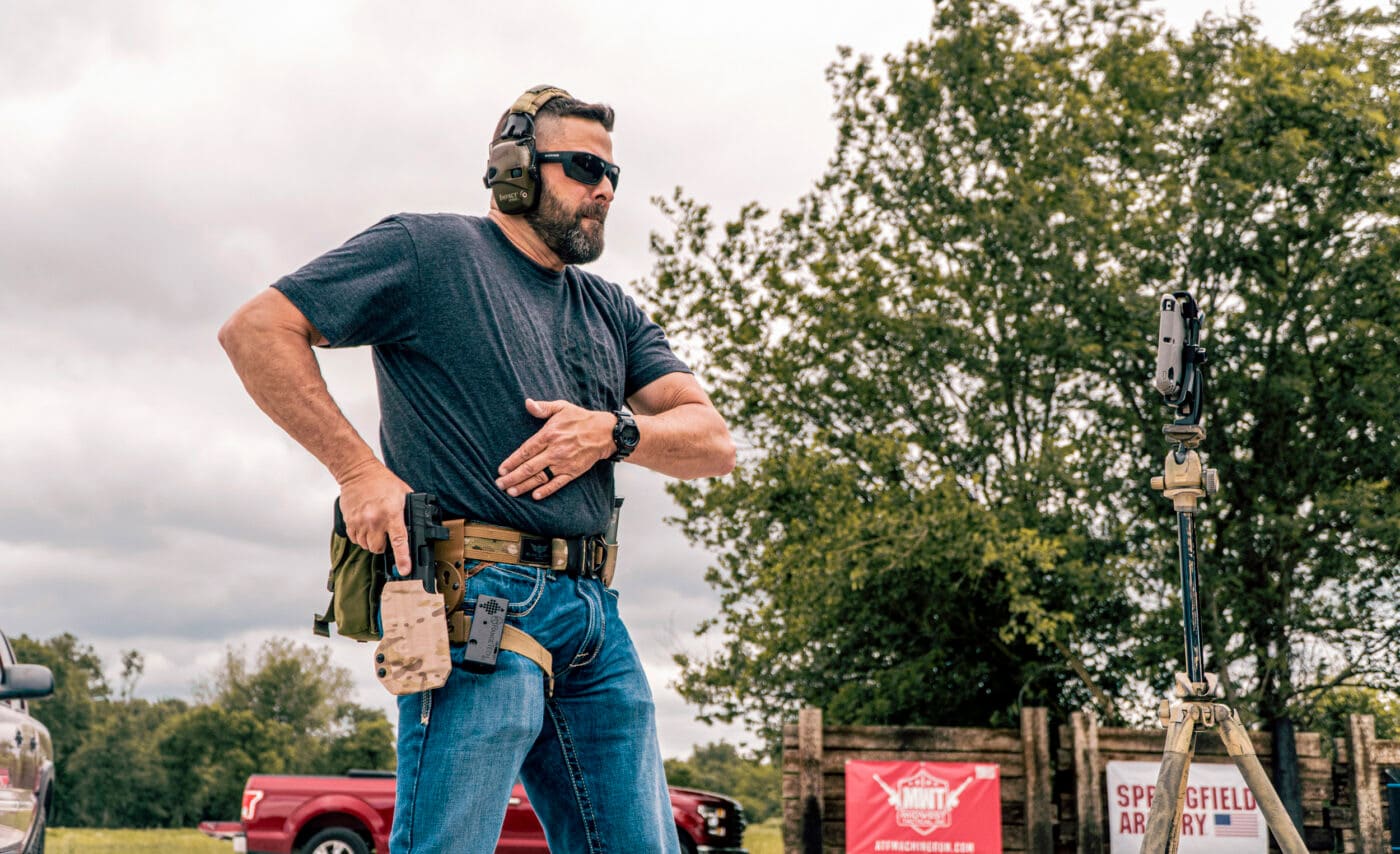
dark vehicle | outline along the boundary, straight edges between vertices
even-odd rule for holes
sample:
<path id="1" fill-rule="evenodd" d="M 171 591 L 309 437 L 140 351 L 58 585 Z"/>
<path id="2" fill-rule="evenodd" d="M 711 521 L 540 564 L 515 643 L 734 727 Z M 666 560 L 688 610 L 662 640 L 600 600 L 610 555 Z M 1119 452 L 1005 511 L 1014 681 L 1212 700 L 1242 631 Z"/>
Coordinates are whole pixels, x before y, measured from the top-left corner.
<path id="1" fill-rule="evenodd" d="M 382 854 L 388 851 L 387 839 L 392 821 L 395 782 L 393 772 L 355 771 L 344 777 L 253 775 L 245 784 L 241 822 L 202 822 L 198 828 L 207 835 L 233 841 L 234 852 L 253 854 L 367 854 L 371 849 Z M 744 823 L 742 807 L 733 800 L 716 794 L 671 786 L 669 795 L 683 854 L 748 854 L 741 846 Z M 542 828 L 520 784 L 513 789 L 496 854 L 545 854 L 548 850 Z"/>
<path id="2" fill-rule="evenodd" d="M 8 639 L 0 632 L 0 854 L 43 854 L 46 820 L 51 803 L 54 769 L 51 738 L 47 728 L 28 713 L 28 700 L 47 696 L 53 693 L 54 683 L 51 671 L 43 666 L 18 664 Z"/>

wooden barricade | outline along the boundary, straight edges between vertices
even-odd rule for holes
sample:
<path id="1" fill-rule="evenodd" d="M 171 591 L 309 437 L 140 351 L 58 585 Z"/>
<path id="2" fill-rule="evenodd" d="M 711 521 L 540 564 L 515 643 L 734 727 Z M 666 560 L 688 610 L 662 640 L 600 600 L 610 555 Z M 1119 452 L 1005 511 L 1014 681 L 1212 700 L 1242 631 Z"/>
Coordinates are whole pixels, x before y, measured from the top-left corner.
<path id="1" fill-rule="evenodd" d="M 1023 709 L 1020 729 L 924 727 L 823 726 L 821 709 L 806 709 L 783 732 L 783 830 L 785 854 L 845 854 L 845 765 L 848 760 L 940 761 L 997 763 L 1001 770 L 1003 850 L 1039 854 L 1108 854 L 1109 808 L 1105 771 L 1108 761 L 1160 761 L 1166 731 L 1100 728 L 1089 714 L 1076 713 L 1052 734 L 1044 709 Z M 1373 717 L 1354 715 L 1349 718 L 1347 738 L 1332 746 L 1335 757 L 1327 757 L 1321 736 L 1313 732 L 1296 734 L 1305 841 L 1310 851 L 1343 851 L 1349 854 L 1385 854 L 1390 850 L 1383 769 L 1400 766 L 1400 740 L 1376 740 Z M 1212 730 L 1197 735 L 1194 763 L 1231 763 L 1220 740 Z M 1273 740 L 1268 733 L 1249 733 L 1264 768 L 1272 771 Z"/>
<path id="2" fill-rule="evenodd" d="M 1387 823 L 1400 819 L 1397 815 L 1387 817 L 1388 807 L 1383 770 L 1387 767 L 1400 768 L 1400 740 L 1378 740 L 1375 736 L 1374 717 L 1367 715 L 1350 715 L 1345 741 L 1337 744 L 1333 778 L 1335 794 L 1333 812 L 1337 818 L 1343 842 L 1342 850 L 1351 854 L 1386 854 L 1391 850 Z"/>

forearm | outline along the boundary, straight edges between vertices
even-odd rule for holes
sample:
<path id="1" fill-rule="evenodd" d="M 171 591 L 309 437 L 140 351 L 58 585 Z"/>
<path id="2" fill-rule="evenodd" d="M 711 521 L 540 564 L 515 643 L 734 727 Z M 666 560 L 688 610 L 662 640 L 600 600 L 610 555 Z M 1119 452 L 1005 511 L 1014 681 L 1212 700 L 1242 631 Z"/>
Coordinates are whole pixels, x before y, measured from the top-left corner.
<path id="1" fill-rule="evenodd" d="M 701 403 L 687 403 L 653 414 L 635 414 L 640 440 L 628 461 L 679 479 L 721 476 L 729 473 L 735 465 L 735 447 L 723 419 L 711 406 Z"/>
<path id="2" fill-rule="evenodd" d="M 325 465 L 337 482 L 341 484 L 360 467 L 377 460 L 372 450 L 350 423 L 331 397 L 306 334 L 281 325 L 258 311 L 240 311 L 220 330 L 219 339 L 249 394 L 260 408 L 289 435 Z"/>

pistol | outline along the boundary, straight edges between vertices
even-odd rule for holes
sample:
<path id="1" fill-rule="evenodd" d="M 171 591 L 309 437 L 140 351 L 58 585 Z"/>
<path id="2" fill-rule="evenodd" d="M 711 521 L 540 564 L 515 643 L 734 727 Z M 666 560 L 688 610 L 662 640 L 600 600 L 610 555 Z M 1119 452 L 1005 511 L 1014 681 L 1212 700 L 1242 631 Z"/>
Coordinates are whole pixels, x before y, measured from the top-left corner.
<path id="1" fill-rule="evenodd" d="M 405 522 L 412 565 L 407 572 L 400 571 L 398 577 L 420 579 L 428 593 L 437 593 L 434 569 L 434 542 L 449 539 L 449 531 L 441 522 L 441 512 L 437 496 L 430 493 L 412 493 L 406 496 L 405 507 Z"/>

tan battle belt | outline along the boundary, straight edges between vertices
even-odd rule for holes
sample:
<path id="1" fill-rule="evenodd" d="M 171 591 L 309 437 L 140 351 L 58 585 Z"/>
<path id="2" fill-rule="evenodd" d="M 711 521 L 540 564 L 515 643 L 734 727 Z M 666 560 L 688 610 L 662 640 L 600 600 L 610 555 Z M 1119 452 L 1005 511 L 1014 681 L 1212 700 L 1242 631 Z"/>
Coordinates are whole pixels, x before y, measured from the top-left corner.
<path id="1" fill-rule="evenodd" d="M 551 653 L 529 635 L 511 625 L 505 625 L 500 643 L 500 649 L 516 652 L 537 664 L 543 672 L 547 680 L 547 696 L 552 696 L 554 685 Z M 463 611 L 458 610 L 448 615 L 448 638 L 451 643 L 465 643 L 469 636 L 472 618 Z"/>
<path id="2" fill-rule="evenodd" d="M 597 577 L 607 586 L 611 585 L 617 562 L 617 544 L 607 544 L 601 536 L 566 538 L 543 537 L 508 528 L 464 520 L 448 520 L 443 523 L 449 531 L 448 539 L 434 543 L 436 560 L 454 568 L 468 578 L 483 566 L 464 570 L 466 562 L 503 563 L 540 567 L 578 577 Z M 443 572 L 439 566 L 439 585 L 441 589 Z"/>

